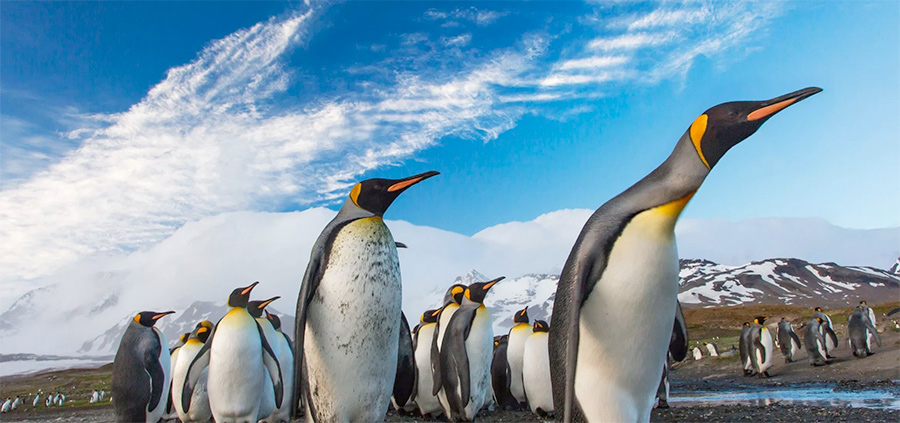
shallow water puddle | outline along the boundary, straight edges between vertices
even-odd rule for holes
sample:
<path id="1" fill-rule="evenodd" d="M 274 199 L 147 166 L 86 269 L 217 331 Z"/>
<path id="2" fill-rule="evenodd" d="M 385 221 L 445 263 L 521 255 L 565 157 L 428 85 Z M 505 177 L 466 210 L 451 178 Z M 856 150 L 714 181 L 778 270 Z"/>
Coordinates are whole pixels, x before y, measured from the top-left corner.
<path id="1" fill-rule="evenodd" d="M 674 405 L 692 406 L 705 405 L 765 405 L 780 404 L 801 405 L 823 407 L 844 407 L 886 409 L 900 409 L 900 399 L 890 392 L 878 389 L 857 391 L 836 391 L 832 388 L 804 388 L 749 391 L 698 391 L 687 393 L 680 393 L 670 397 L 669 402 Z"/>

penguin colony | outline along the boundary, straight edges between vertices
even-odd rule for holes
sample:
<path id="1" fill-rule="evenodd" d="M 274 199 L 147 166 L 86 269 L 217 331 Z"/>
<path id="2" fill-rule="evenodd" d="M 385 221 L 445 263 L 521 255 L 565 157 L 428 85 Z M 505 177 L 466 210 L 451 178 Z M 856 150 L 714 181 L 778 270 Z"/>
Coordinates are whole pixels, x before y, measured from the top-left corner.
<path id="1" fill-rule="evenodd" d="M 428 416 L 444 415 L 450 421 L 473 421 L 482 408 L 492 402 L 511 407 L 528 407 L 539 415 L 556 414 L 565 421 L 649 421 L 650 409 L 666 400 L 668 360 L 687 355 L 686 333 L 679 326 L 677 297 L 678 262 L 673 229 L 680 214 L 726 151 L 750 136 L 774 114 L 822 90 L 807 88 L 768 100 L 721 103 L 703 113 L 685 130 L 668 159 L 639 182 L 601 206 L 587 221 L 569 255 L 559 279 L 551 322 L 537 321 L 529 325 L 526 309 L 516 316 L 513 329 L 503 338 L 494 339 L 490 312 L 484 305 L 485 296 L 502 278 L 449 288 L 442 308 L 423 313 L 415 330 L 407 331 L 401 311 L 401 282 L 397 246 L 382 216 L 401 192 L 439 173 L 431 171 L 401 179 L 370 179 L 355 184 L 339 212 L 315 241 L 300 287 L 291 360 L 286 359 L 277 329 L 259 314 L 269 300 L 251 304 L 248 297 L 255 284 L 234 290 L 228 300 L 230 311 L 213 327 L 204 343 L 200 326 L 188 336 L 181 350 L 192 340 L 203 343 L 197 351 L 175 356 L 181 394 L 171 397 L 177 414 L 189 419 L 207 398 L 210 414 L 217 423 L 275 421 L 303 413 L 309 422 L 381 421 L 391 403 L 399 410 L 415 409 Z M 156 422 L 166 409 L 172 373 L 165 339 L 153 324 L 167 313 L 140 312 L 122 338 L 114 369 L 113 389 L 118 420 Z M 764 374 L 772 361 L 773 339 L 762 318 L 748 328 L 752 371 Z M 178 364 L 190 360 L 186 370 Z M 615 312 L 616 322 L 607 320 Z"/>

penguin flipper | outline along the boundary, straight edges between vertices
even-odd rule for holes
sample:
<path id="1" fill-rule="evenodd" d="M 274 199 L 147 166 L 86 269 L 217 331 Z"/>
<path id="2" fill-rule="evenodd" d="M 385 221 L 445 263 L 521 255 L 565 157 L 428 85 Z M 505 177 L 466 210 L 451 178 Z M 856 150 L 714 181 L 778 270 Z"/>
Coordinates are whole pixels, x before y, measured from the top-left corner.
<path id="1" fill-rule="evenodd" d="M 798 346 L 803 345 L 800 341 L 799 337 L 792 329 L 790 332 L 790 336 L 791 338 Z"/>
<path id="2" fill-rule="evenodd" d="M 469 335 L 476 313 L 476 309 L 466 309 L 460 308 L 455 312 L 448 325 L 447 331 L 444 342 L 444 350 L 448 351 L 447 357 L 452 360 L 456 373 L 450 375 L 451 378 L 456 377 L 459 382 L 461 406 L 460 410 L 464 409 L 468 404 L 470 400 L 471 388 L 470 367 L 465 343 Z"/>
<path id="3" fill-rule="evenodd" d="M 161 364 L 158 358 L 162 349 L 159 342 L 156 343 L 151 346 L 146 355 L 145 364 L 145 369 L 149 375 L 151 380 L 151 393 L 147 408 L 147 411 L 156 409 L 162 398 L 162 393 L 165 382 L 165 374 Z M 154 330 L 154 335 L 157 336 L 157 341 L 160 339 Z"/>
<path id="4" fill-rule="evenodd" d="M 688 334 L 686 324 L 680 303 L 676 301 L 677 305 L 672 337 L 669 347 L 669 351 L 675 361 L 683 361 L 686 357 L 689 349 L 688 340 Z"/>
<path id="5" fill-rule="evenodd" d="M 767 361 L 766 350 L 761 341 L 762 338 L 761 335 L 755 335 L 753 340 L 755 348 L 759 350 L 760 356 L 760 362 L 756 366 L 760 366 Z"/>
<path id="6" fill-rule="evenodd" d="M 835 347 L 839 345 L 837 336 L 835 332 L 833 330 L 830 324 L 829 324 L 825 326 L 825 332 L 828 337 L 832 340 Z"/>
<path id="7" fill-rule="evenodd" d="M 216 330 L 217 324 L 211 331 L 209 336 L 206 341 L 192 361 L 189 367 L 183 384 L 181 401 L 184 412 L 187 413 L 190 409 L 191 402 L 194 388 L 199 380 L 204 369 L 208 368 L 210 357 L 210 352 Z"/>
<path id="8" fill-rule="evenodd" d="M 277 357 L 266 338 L 262 328 L 257 322 L 256 325 L 259 333 L 263 351 L 263 362 L 267 369 L 272 380 L 274 391 L 276 408 L 281 408 L 283 400 L 283 381 L 281 369 Z"/>
<path id="9" fill-rule="evenodd" d="M 867 319 L 864 319 L 866 326 L 868 329 L 872 334 L 879 348 L 882 344 L 880 335 L 875 327 L 872 323 L 870 319 L 866 318 Z"/>
<path id="10" fill-rule="evenodd" d="M 433 335 L 431 349 L 431 362 L 433 381 L 432 395 L 438 395 L 441 389 L 443 384 L 441 376 L 441 360 L 440 353 L 438 349 L 438 338 L 440 331 L 440 314 L 435 324 L 434 334 Z"/>

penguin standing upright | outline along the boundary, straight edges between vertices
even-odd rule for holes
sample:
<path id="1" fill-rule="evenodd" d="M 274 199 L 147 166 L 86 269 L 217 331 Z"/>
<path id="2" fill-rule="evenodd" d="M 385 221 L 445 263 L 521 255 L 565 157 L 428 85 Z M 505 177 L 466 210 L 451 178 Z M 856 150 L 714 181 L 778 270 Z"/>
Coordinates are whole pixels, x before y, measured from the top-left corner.
<path id="1" fill-rule="evenodd" d="M 799 352 L 801 343 L 798 336 L 794 331 L 790 323 L 783 316 L 778 324 L 777 333 L 777 338 L 780 349 L 783 354 L 786 363 L 794 362 L 794 356 Z"/>
<path id="2" fill-rule="evenodd" d="M 284 371 L 278 356 L 278 344 L 275 342 L 281 339 L 281 335 L 277 334 L 271 321 L 263 316 L 266 307 L 280 297 L 275 297 L 261 301 L 250 301 L 247 307 L 248 313 L 254 318 L 261 329 L 264 337 L 272 349 L 274 357 L 278 364 L 283 377 Z M 257 414 L 260 423 L 288 423 L 289 419 L 278 420 L 272 417 L 277 408 L 275 402 L 273 385 L 267 370 L 264 370 L 264 374 L 261 376 L 263 383 L 263 387 L 260 393 L 260 405 Z M 280 406 L 284 407 L 286 402 L 283 400 Z M 282 389 L 284 389 L 284 384 L 282 381 Z"/>
<path id="3" fill-rule="evenodd" d="M 813 317 L 818 317 L 822 319 L 822 322 L 819 326 L 825 339 L 825 357 L 829 359 L 833 358 L 831 355 L 831 351 L 839 345 L 839 340 L 834 330 L 832 321 L 828 315 L 824 313 L 823 309 L 820 307 L 815 307 Z"/>
<path id="4" fill-rule="evenodd" d="M 170 375 L 174 375 L 174 371 L 176 367 L 180 349 L 187 341 L 191 333 L 187 332 L 182 334 L 175 345 L 169 349 L 170 359 Z M 170 385 L 165 413 L 164 412 L 163 420 L 170 420 L 177 417 L 173 395 L 174 390 L 172 385 L 173 381 L 170 379 Z"/>
<path id="5" fill-rule="evenodd" d="M 526 341 L 524 350 L 523 373 L 524 387 L 531 411 L 541 417 L 545 417 L 553 413 L 552 387 L 550 381 L 550 370 L 548 344 L 548 333 L 550 329 L 549 324 L 542 320 L 535 320 L 533 326 L 533 332 Z"/>
<path id="6" fill-rule="evenodd" d="M 876 327 L 876 316 L 874 310 L 867 306 L 867 302 L 864 300 L 858 304 L 863 308 L 865 314 L 869 319 L 873 328 Z M 870 346 L 871 342 L 876 334 L 877 334 L 877 330 L 874 330 L 869 333 L 867 341 Z M 880 339 L 878 343 L 880 346 Z"/>
<path id="7" fill-rule="evenodd" d="M 449 409 L 449 405 L 446 394 L 442 392 L 443 388 L 440 354 L 444 339 L 445 332 L 452 317 L 462 303 L 466 286 L 461 284 L 454 284 L 448 290 L 445 295 L 443 305 L 439 312 L 433 336 L 431 348 L 432 382 L 432 392 L 438 399 L 441 404 L 443 410 Z"/>
<path id="8" fill-rule="evenodd" d="M 493 349 L 493 335 L 491 314 L 483 304 L 484 299 L 490 288 L 504 278 L 500 277 L 489 282 L 475 283 L 466 288 L 462 303 L 447 325 L 440 356 L 443 388 L 442 394 L 446 395 L 447 401 L 444 411 L 450 421 L 472 421 L 484 404 L 486 390 L 489 390 L 490 365 Z"/>
<path id="9" fill-rule="evenodd" d="M 442 408 L 438 399 L 433 393 L 433 381 L 431 359 L 431 350 L 437 319 L 440 309 L 426 310 L 421 317 L 419 327 L 415 335 L 415 363 L 417 368 L 416 377 L 417 375 L 415 401 L 419 412 L 424 416 L 436 417 L 442 413 Z"/>
<path id="10" fill-rule="evenodd" d="M 588 220 L 577 239 L 563 269 L 558 283 L 552 317 L 555 329 L 550 335 L 551 365 L 556 411 L 563 414 L 563 420 L 624 421 L 648 421 L 663 368 L 672 320 L 675 316 L 679 268 L 673 227 L 682 211 L 712 169 L 729 149 L 751 135 L 775 113 L 818 92 L 820 88 L 806 88 L 771 100 L 724 103 L 711 108 L 696 119 L 682 136 L 667 160 L 643 179 L 599 208 Z M 609 324 L 608 316 L 613 314 L 621 324 Z"/>
<path id="11" fill-rule="evenodd" d="M 269 313 L 266 309 L 265 314 L 277 334 L 277 339 L 270 344 L 276 353 L 276 356 L 282 372 L 282 381 L 284 392 L 290 394 L 294 388 L 294 365 L 293 361 L 294 353 L 293 344 L 287 334 L 283 334 L 281 320 L 277 315 Z M 274 412 L 271 419 L 273 421 L 290 421 L 291 405 L 289 401 L 285 400 Z"/>
<path id="12" fill-rule="evenodd" d="M 527 313 L 527 306 L 525 308 L 516 312 L 513 317 L 514 326 L 510 329 L 509 334 L 507 352 L 507 359 L 510 369 L 510 391 L 519 404 L 519 407 L 525 407 L 527 400 L 523 379 L 524 348 L 526 340 L 530 337 L 533 332 L 532 326 L 529 322 L 529 317 Z"/>
<path id="13" fill-rule="evenodd" d="M 511 372 L 507 361 L 508 335 L 495 336 L 493 356 L 491 364 L 491 383 L 493 391 L 494 402 L 502 409 L 515 409 L 519 407 L 519 403 L 510 392 L 510 380 Z"/>
<path id="14" fill-rule="evenodd" d="M 862 303 L 856 307 L 848 320 L 848 327 L 849 337 L 853 355 L 859 358 L 863 358 L 873 354 L 871 351 L 871 340 L 875 340 L 878 345 L 881 346 L 881 338 L 871 321 L 867 310 Z"/>
<path id="15" fill-rule="evenodd" d="M 404 412 L 408 411 L 406 408 L 408 403 L 413 403 L 415 399 L 416 367 L 412 336 L 405 314 L 401 312 L 399 340 L 398 345 L 398 356 L 395 379 L 391 401 L 392 405 L 395 410 Z"/>
<path id="16" fill-rule="evenodd" d="M 751 327 L 750 334 L 750 356 L 754 372 L 760 377 L 771 377 L 767 370 L 772 366 L 774 357 L 774 349 L 773 338 L 769 330 L 765 325 L 766 317 L 761 316 L 754 318 L 754 323 Z"/>
<path id="17" fill-rule="evenodd" d="M 203 372 L 208 368 L 207 387 L 210 408 L 216 423 L 257 423 L 262 391 L 264 385 L 263 378 L 267 370 L 273 386 L 276 407 L 281 405 L 283 396 L 280 367 L 274 353 L 260 326 L 247 310 L 251 291 L 259 282 L 255 282 L 249 286 L 233 290 L 227 301 L 230 310 L 215 326 L 207 341 L 190 364 L 183 386 L 180 401 L 185 412 L 190 412 L 193 391 Z M 116 394 L 116 403 L 121 398 Z"/>
<path id="18" fill-rule="evenodd" d="M 826 321 L 820 317 L 814 317 L 807 325 L 804 334 L 804 345 L 807 352 L 810 365 L 817 366 L 821 366 L 830 363 L 825 346 L 826 341 L 822 325 L 826 324 Z"/>
<path id="19" fill-rule="evenodd" d="M 746 376 L 752 376 L 754 372 L 750 356 L 751 346 L 750 348 L 751 337 L 750 333 L 751 329 L 751 324 L 745 321 L 742 325 L 742 330 L 739 339 L 739 352 L 741 360 L 743 375 Z"/>
<path id="20" fill-rule="evenodd" d="M 169 387 L 170 357 L 165 336 L 154 326 L 158 319 L 176 312 L 172 311 L 162 312 L 145 311 L 137 314 L 129 324 L 122 338 L 113 363 L 112 390 L 117 399 L 114 405 L 117 422 L 134 422 L 143 421 L 154 423 L 160 419 L 164 411 Z"/>
<path id="21" fill-rule="evenodd" d="M 664 366 L 664 371 L 657 392 L 657 408 L 669 408 L 668 402 L 670 388 L 669 377 L 669 361 L 679 362 L 684 360 L 687 356 L 689 345 L 687 328 L 680 302 L 677 303 L 676 314 L 674 322 L 668 350 L 667 359 Z"/>
<path id="22" fill-rule="evenodd" d="M 189 413 L 184 410 L 181 399 L 184 383 L 191 363 L 207 341 L 213 328 L 212 322 L 207 321 L 199 322 L 193 331 L 189 333 L 188 339 L 179 350 L 178 356 L 180 360 L 173 366 L 172 379 L 172 386 L 175 412 L 182 423 L 205 423 L 212 418 L 207 391 L 208 369 L 203 371 L 194 388 L 190 402 Z"/>
<path id="23" fill-rule="evenodd" d="M 336 217 L 325 227 L 313 247 L 298 299 L 295 332 L 295 379 L 296 383 L 294 405 L 302 395 L 309 419 L 317 421 L 373 421 L 383 419 L 389 402 L 395 379 L 402 294 L 401 277 L 396 244 L 382 217 L 393 201 L 408 188 L 439 173 L 431 171 L 401 179 L 369 179 L 356 184 Z"/>

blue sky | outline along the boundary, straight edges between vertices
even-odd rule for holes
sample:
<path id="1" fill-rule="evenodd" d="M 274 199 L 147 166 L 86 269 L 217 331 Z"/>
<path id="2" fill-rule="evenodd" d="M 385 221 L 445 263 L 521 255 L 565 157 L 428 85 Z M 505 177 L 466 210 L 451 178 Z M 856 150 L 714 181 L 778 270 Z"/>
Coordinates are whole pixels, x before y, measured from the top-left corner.
<path id="1" fill-rule="evenodd" d="M 58 263 L 100 252 L 131 250 L 155 244 L 186 222 L 234 210 L 291 211 L 321 205 L 336 208 L 354 181 L 373 176 L 399 177 L 435 168 L 443 174 L 403 194 L 387 217 L 467 234 L 504 222 L 522 221 L 563 208 L 596 208 L 659 165 L 695 116 L 719 102 L 768 98 L 811 85 L 826 91 L 776 116 L 751 138 L 724 156 L 685 212 L 686 217 L 738 220 L 754 217 L 819 217 L 850 229 L 900 226 L 900 165 L 900 5 L 887 2 L 666 2 L 662 3 L 498 2 L 357 2 L 321 4 L 262 2 L 4 2 L 0 10 L 0 214 L 2 255 Z"/>

